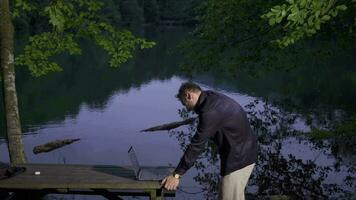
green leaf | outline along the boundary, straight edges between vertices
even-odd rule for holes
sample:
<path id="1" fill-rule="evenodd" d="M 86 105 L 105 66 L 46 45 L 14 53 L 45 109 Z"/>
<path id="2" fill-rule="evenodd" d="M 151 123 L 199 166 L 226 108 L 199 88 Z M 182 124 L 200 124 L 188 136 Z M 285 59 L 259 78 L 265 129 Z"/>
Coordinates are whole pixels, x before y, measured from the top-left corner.
<path id="1" fill-rule="evenodd" d="M 320 10 L 317 10 L 315 14 L 315 17 L 318 18 L 320 14 Z"/>
<path id="2" fill-rule="evenodd" d="M 284 10 L 282 10 L 282 14 L 281 12 L 282 17 L 286 16 L 286 11 Z"/>
<path id="3" fill-rule="evenodd" d="M 321 19 L 325 21 L 328 21 L 330 18 L 330 16 L 328 15 L 324 15 Z"/>
<path id="4" fill-rule="evenodd" d="M 313 22 L 314 16 L 310 16 L 308 19 L 308 25 L 311 26 L 313 25 Z"/>
<path id="5" fill-rule="evenodd" d="M 280 16 L 276 18 L 276 23 L 280 23 L 282 21 L 283 17 L 284 16 Z"/>
<path id="6" fill-rule="evenodd" d="M 318 30 L 320 29 L 320 22 L 321 21 L 317 20 L 315 22 L 315 29 Z"/>
<path id="7" fill-rule="evenodd" d="M 305 7 L 307 2 L 305 1 L 307 0 L 302 0 L 300 1 L 300 5 L 303 9 Z"/>
<path id="8" fill-rule="evenodd" d="M 333 17 L 336 17 L 338 13 L 338 11 L 336 10 L 334 10 L 330 12 Z"/>
<path id="9" fill-rule="evenodd" d="M 345 11 L 347 8 L 347 6 L 345 5 L 340 5 L 335 7 L 337 8 L 335 9 Z"/>
<path id="10" fill-rule="evenodd" d="M 276 6 L 272 8 L 271 9 L 272 13 L 279 13 L 280 11 L 280 6 Z"/>
<path id="11" fill-rule="evenodd" d="M 274 18 L 270 18 L 268 22 L 270 26 L 272 26 L 276 23 L 276 19 Z"/>
<path id="12" fill-rule="evenodd" d="M 289 15 L 288 14 L 287 20 L 290 20 L 295 22 L 296 20 L 297 22 L 297 16 L 298 18 L 297 13 L 293 13 Z"/>

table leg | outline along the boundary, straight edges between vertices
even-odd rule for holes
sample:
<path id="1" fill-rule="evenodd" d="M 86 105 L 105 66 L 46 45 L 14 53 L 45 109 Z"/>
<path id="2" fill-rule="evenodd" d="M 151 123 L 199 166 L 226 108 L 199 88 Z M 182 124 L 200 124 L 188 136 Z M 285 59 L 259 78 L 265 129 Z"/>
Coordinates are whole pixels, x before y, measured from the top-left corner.
<path id="1" fill-rule="evenodd" d="M 156 190 L 151 190 L 150 193 L 150 200 L 163 200 L 163 193 L 162 189 L 154 189 Z"/>

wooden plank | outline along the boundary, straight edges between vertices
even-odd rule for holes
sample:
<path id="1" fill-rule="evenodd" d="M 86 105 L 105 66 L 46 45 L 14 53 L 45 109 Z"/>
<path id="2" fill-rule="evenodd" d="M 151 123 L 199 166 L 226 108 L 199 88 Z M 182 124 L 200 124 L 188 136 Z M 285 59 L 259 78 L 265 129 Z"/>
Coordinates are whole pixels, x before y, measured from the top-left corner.
<path id="1" fill-rule="evenodd" d="M 29 189 L 33 190 L 46 189 L 58 189 L 62 188 L 73 189 L 87 188 L 96 189 L 157 189 L 161 188 L 159 181 L 137 181 L 133 170 L 129 167 L 128 167 L 97 165 L 92 166 L 84 165 L 66 165 L 44 164 L 25 164 L 26 170 L 25 172 L 14 177 L 0 181 L 0 188 L 6 189 Z M 34 175 L 35 171 L 39 171 L 41 175 Z"/>
<path id="2" fill-rule="evenodd" d="M 151 190 L 147 190 L 129 189 L 107 189 L 106 191 L 110 192 L 112 194 L 120 196 L 148 196 L 151 194 Z M 65 191 L 63 190 L 49 189 L 51 190 L 42 190 L 46 193 L 57 194 L 72 194 L 91 195 L 96 194 L 96 192 L 91 189 L 70 189 Z M 161 189 L 157 189 L 162 191 L 164 196 L 167 197 L 173 197 L 175 196 L 175 192 L 173 191 L 169 191 L 163 189 L 163 188 Z"/>

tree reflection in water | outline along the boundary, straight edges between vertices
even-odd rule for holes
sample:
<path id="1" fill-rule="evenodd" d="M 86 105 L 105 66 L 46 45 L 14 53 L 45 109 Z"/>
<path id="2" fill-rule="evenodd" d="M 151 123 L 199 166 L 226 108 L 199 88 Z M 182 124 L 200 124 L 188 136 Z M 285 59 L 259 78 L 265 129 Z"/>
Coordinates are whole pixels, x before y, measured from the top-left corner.
<path id="1" fill-rule="evenodd" d="M 343 162 L 342 157 L 333 153 L 334 164 L 319 163 L 314 160 L 301 159 L 291 153 L 286 153 L 282 148 L 289 144 L 285 140 L 293 138 L 295 142 L 302 144 L 307 144 L 309 151 L 318 151 L 324 154 L 334 151 L 336 142 L 332 141 L 309 140 L 305 133 L 301 130 L 297 130 L 295 125 L 300 116 L 294 113 L 287 112 L 274 106 L 266 101 L 256 100 L 244 107 L 247 113 L 252 127 L 254 131 L 258 136 L 259 148 L 259 157 L 258 162 L 251 176 L 247 192 L 250 199 L 268 199 L 274 195 L 286 195 L 292 199 L 356 199 L 356 179 L 355 174 L 356 170 L 354 164 Z M 201 185 L 206 199 L 216 199 L 219 185 L 219 159 L 218 152 L 213 142 L 209 142 L 194 166 L 199 173 L 193 179 Z M 187 129 L 171 130 L 170 135 L 177 138 L 182 149 L 185 150 L 195 132 L 197 124 L 197 119 L 194 124 L 190 125 Z M 193 113 L 183 108 L 178 111 L 180 116 L 184 119 L 192 117 Z M 343 176 L 341 181 L 334 180 L 334 177 Z"/>

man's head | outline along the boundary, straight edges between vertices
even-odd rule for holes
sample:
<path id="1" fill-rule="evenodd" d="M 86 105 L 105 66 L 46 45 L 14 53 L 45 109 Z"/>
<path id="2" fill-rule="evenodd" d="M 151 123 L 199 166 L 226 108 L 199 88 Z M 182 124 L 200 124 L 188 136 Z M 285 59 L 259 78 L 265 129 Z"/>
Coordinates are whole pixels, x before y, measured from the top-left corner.
<path id="1" fill-rule="evenodd" d="M 198 100 L 202 90 L 201 89 L 198 85 L 192 82 L 185 82 L 180 86 L 178 94 L 176 96 L 185 107 L 189 110 L 193 110 Z"/>

